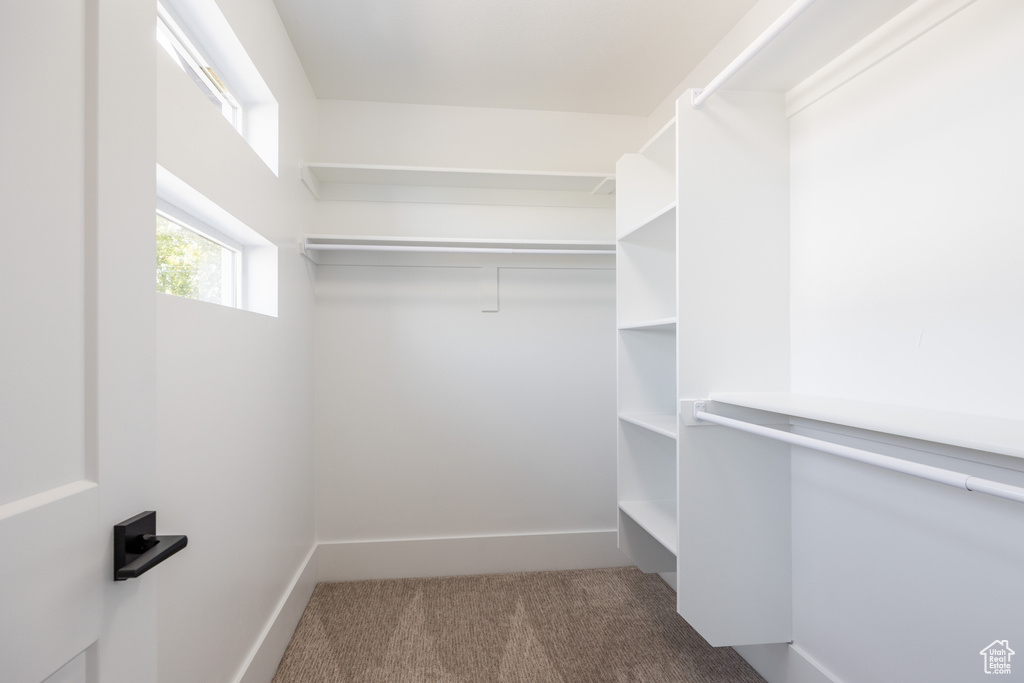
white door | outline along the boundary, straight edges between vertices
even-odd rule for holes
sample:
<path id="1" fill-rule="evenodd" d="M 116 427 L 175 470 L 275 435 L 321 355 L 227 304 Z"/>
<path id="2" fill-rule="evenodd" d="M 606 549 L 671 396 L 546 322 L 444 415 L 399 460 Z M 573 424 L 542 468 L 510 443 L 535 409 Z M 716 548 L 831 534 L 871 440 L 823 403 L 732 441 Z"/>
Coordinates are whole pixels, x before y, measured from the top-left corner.
<path id="1" fill-rule="evenodd" d="M 144 683 L 155 681 L 155 578 L 152 573 L 128 582 L 112 582 L 112 524 L 153 506 L 154 331 L 153 230 L 155 148 L 153 4 L 134 0 L 0 0 L 0 423 L 0 681 L 7 683 Z"/>

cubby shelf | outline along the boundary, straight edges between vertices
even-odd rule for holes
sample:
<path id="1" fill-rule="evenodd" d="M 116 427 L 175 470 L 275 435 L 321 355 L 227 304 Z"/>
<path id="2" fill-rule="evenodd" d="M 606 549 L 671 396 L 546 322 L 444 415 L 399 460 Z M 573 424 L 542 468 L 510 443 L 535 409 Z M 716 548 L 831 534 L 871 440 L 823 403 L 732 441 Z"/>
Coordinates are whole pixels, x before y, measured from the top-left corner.
<path id="1" fill-rule="evenodd" d="M 627 242 L 647 237 L 647 233 L 656 234 L 672 233 L 675 229 L 676 223 L 676 209 L 677 203 L 673 201 L 631 227 L 627 228 L 618 239 Z"/>
<path id="2" fill-rule="evenodd" d="M 674 331 L 678 320 L 674 317 L 649 320 L 638 321 L 631 323 L 623 323 L 618 326 L 618 330 L 632 330 L 641 331 L 645 330 L 652 331 Z"/>
<path id="3" fill-rule="evenodd" d="M 401 166 L 320 162 L 304 162 L 300 168 L 300 178 L 317 200 L 410 201 L 433 203 L 510 204 L 607 207 L 614 207 L 615 177 L 607 173 L 508 170 Z"/>
<path id="4" fill-rule="evenodd" d="M 678 434 L 678 427 L 676 414 L 647 414 L 623 413 L 618 416 L 620 420 L 651 431 L 676 440 Z"/>
<path id="5" fill-rule="evenodd" d="M 649 233 L 656 235 L 672 234 L 674 230 L 677 205 L 677 201 L 673 201 L 659 209 L 651 215 L 628 229 L 620 235 L 619 239 L 625 241 L 642 239 Z"/>
<path id="6" fill-rule="evenodd" d="M 658 160 L 667 165 L 674 165 L 676 153 L 676 117 L 672 117 L 641 149 L 639 153 L 650 158 Z"/>
<path id="7" fill-rule="evenodd" d="M 657 541 L 674 555 L 678 553 L 678 539 L 676 519 L 676 506 L 674 500 L 659 500 L 653 501 L 637 500 L 619 502 L 619 509 L 631 518 Z"/>

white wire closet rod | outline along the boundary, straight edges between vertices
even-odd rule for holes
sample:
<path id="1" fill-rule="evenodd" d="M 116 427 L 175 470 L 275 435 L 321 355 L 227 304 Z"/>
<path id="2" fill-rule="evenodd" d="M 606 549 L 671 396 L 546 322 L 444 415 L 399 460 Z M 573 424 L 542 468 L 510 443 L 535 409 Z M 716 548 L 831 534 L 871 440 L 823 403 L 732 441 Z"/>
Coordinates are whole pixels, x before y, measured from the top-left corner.
<path id="1" fill-rule="evenodd" d="M 444 246 L 406 245 L 394 245 L 336 244 L 330 245 L 318 244 L 306 246 L 308 250 L 325 251 L 357 251 L 429 253 L 475 253 L 498 254 L 528 254 L 575 255 L 615 255 L 614 249 L 591 249 L 531 248 L 478 247 Z"/>
<path id="2" fill-rule="evenodd" d="M 807 9 L 817 0 L 799 0 L 792 5 L 703 89 L 693 89 L 691 96 L 691 101 L 694 109 L 700 109 L 710 96 L 719 89 L 800 16 Z"/>
<path id="3" fill-rule="evenodd" d="M 303 249 L 308 252 L 324 251 L 442 253 L 499 254 L 604 255 L 615 256 L 615 242 L 606 241 L 450 238 L 426 237 L 306 235 L 303 242 Z"/>
<path id="4" fill-rule="evenodd" d="M 941 468 L 935 467 L 791 433 L 709 413 L 702 409 L 707 404 L 703 401 L 694 403 L 693 418 L 699 422 L 708 422 L 756 435 L 894 471 L 969 491 L 984 493 L 1013 501 L 1024 502 L 1024 488 L 1009 485 Z"/>

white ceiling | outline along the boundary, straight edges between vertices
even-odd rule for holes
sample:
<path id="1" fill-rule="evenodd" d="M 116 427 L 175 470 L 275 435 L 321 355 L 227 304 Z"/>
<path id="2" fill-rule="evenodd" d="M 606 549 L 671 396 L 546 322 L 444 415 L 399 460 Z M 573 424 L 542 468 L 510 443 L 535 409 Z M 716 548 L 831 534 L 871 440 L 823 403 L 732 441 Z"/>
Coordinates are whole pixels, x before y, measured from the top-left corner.
<path id="1" fill-rule="evenodd" d="M 274 0 L 315 92 L 319 98 L 408 103 L 642 115 L 649 114 L 756 1 L 752 0 Z"/>

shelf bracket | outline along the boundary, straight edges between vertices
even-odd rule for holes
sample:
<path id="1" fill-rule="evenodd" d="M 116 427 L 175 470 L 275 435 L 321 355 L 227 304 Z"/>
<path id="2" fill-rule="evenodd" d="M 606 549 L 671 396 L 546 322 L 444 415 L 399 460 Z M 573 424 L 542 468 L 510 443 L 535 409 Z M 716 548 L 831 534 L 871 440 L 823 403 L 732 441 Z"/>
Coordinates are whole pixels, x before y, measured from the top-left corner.
<path id="1" fill-rule="evenodd" d="M 708 401 L 705 399 L 682 399 L 680 402 L 680 416 L 682 424 L 687 427 L 708 426 L 712 424 L 705 421 L 699 420 L 695 417 L 696 413 L 706 411 Z"/>

